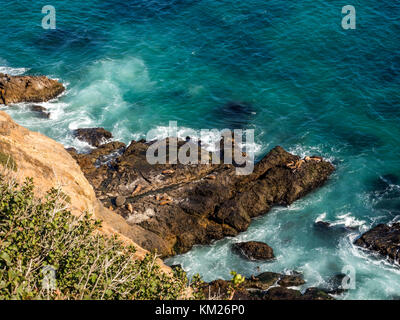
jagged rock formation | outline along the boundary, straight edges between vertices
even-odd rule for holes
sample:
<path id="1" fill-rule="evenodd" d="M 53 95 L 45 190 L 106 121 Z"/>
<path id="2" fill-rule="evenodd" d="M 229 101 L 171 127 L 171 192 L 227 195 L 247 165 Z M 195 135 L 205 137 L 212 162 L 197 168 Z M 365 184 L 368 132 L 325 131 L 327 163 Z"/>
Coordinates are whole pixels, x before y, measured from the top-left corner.
<path id="1" fill-rule="evenodd" d="M 232 287 L 230 281 L 221 280 L 217 280 L 204 285 L 202 289 L 207 299 L 227 299 L 231 298 L 233 300 L 333 300 L 333 299 L 329 292 L 325 290 L 317 288 L 308 288 L 303 294 L 298 290 L 290 287 L 297 287 L 305 284 L 305 282 L 300 274 L 286 275 L 271 272 L 267 272 L 254 277 L 247 279 L 237 287 L 232 296 Z"/>
<path id="2" fill-rule="evenodd" d="M 50 79 L 44 76 L 9 76 L 9 75 L 0 73 L 0 104 L 8 105 L 8 104 L 24 102 L 35 102 L 35 103 L 47 101 L 57 97 L 59 95 L 64 92 L 65 88 L 61 83 L 56 80 Z"/>
<path id="3" fill-rule="evenodd" d="M 242 255 L 244 257 L 250 260 L 269 260 L 274 259 L 274 253 L 272 248 L 266 244 L 261 242 L 258 242 L 252 241 L 251 242 L 235 243 L 233 247 L 235 251 Z"/>
<path id="4" fill-rule="evenodd" d="M 50 112 L 45 108 L 41 106 L 37 105 L 33 105 L 29 107 L 30 110 L 36 114 L 37 114 L 37 116 L 41 118 L 48 119 L 50 118 Z"/>
<path id="5" fill-rule="evenodd" d="M 384 257 L 388 258 L 396 263 L 400 263 L 400 223 L 396 223 L 389 225 L 381 224 L 375 227 L 361 236 L 360 238 L 355 241 L 355 244 L 359 246 L 370 250 L 378 253 Z"/>
<path id="6" fill-rule="evenodd" d="M 73 135 L 80 140 L 84 141 L 91 145 L 91 146 L 98 147 L 105 143 L 106 141 L 111 139 L 113 137 L 111 132 L 108 131 L 103 128 L 84 128 L 80 129 L 74 130 Z"/>
<path id="7" fill-rule="evenodd" d="M 275 205 L 288 205 L 322 185 L 335 169 L 330 163 L 322 160 L 314 161 L 303 161 L 298 169 L 294 170 L 288 167 L 288 163 L 298 163 L 300 158 L 287 152 L 281 147 L 274 148 L 256 165 L 252 174 L 245 176 L 237 176 L 235 166 L 222 164 L 216 165 L 185 165 L 179 164 L 151 165 L 147 162 L 146 153 L 151 143 L 133 141 L 127 148 L 116 142 L 104 145 L 90 154 L 78 155 L 74 150 L 70 150 L 94 188 L 98 197 L 107 208 L 111 208 L 120 215 L 132 226 L 138 227 L 143 231 L 141 239 L 132 238 L 147 250 L 157 249 L 164 257 L 189 251 L 195 244 L 208 244 L 212 241 L 229 236 L 235 236 L 249 227 L 252 219 L 267 212 Z M 185 141 L 178 141 L 178 151 L 185 145 Z"/>

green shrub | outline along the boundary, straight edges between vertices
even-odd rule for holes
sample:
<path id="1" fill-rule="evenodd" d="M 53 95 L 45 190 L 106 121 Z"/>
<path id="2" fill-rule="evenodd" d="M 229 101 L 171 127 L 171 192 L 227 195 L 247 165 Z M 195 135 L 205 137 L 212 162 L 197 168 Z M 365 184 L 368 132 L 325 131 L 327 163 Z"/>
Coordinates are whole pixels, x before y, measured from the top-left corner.
<path id="1" fill-rule="evenodd" d="M 72 215 L 67 209 L 67 204 L 60 190 L 51 189 L 44 200 L 35 199 L 33 181 L 28 179 L 22 186 L 0 175 L 0 299 L 158 299 L 181 299 L 187 290 L 187 278 L 183 271 L 177 269 L 172 276 L 161 272 L 155 254 L 150 254 L 142 261 L 134 259 L 135 248 L 125 246 L 115 237 L 107 237 L 98 232 L 100 222 L 92 220 L 88 213 L 79 218 Z M 44 285 L 46 266 L 55 269 L 56 290 L 48 290 Z"/>

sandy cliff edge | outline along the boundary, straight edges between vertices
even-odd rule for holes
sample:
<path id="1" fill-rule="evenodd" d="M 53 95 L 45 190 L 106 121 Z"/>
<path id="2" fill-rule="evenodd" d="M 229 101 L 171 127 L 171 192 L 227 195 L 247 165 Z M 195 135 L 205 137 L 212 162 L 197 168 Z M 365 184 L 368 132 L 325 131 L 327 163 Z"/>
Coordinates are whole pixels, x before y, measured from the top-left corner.
<path id="1" fill-rule="evenodd" d="M 124 219 L 117 214 L 104 207 L 97 199 L 94 191 L 92 187 L 85 177 L 76 161 L 72 158 L 62 145 L 40 133 L 33 132 L 15 123 L 7 113 L 0 111 L 0 154 L 4 159 L 4 156 L 12 156 L 12 161 L 8 160 L 8 164 L 15 163 L 17 170 L 17 179 L 22 183 L 26 177 L 33 177 L 37 196 L 43 196 L 50 188 L 61 186 L 63 191 L 71 200 L 70 210 L 75 215 L 79 215 L 86 211 L 92 213 L 95 218 L 103 221 L 101 232 L 108 235 L 117 234 L 124 243 L 134 245 L 137 250 L 136 254 L 138 259 L 142 258 L 146 255 L 147 251 L 132 241 L 128 236 L 133 233 L 140 233 L 141 229 L 136 229 L 128 225 Z M 158 260 L 163 271 L 169 273 L 171 269 Z M 0 163 L 4 166 L 4 162 Z"/>

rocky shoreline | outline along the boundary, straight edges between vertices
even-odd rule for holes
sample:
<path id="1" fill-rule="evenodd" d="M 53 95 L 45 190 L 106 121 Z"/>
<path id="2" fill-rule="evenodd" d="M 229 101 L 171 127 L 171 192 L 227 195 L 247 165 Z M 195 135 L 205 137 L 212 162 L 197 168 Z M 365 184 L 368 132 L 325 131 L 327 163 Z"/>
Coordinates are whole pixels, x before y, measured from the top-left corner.
<path id="1" fill-rule="evenodd" d="M 235 236 L 247 230 L 253 218 L 265 214 L 274 206 L 287 206 L 323 185 L 335 170 L 332 164 L 319 157 L 313 156 L 302 159 L 278 146 L 274 148 L 256 165 L 252 174 L 245 176 L 236 175 L 236 165 L 212 164 L 184 165 L 180 164 L 150 165 L 146 158 L 146 151 L 155 142 L 132 141 L 128 146 L 121 142 L 112 141 L 112 134 L 102 128 L 81 128 L 72 133 L 77 138 L 85 141 L 94 148 L 88 153 L 79 153 L 74 149 L 67 150 L 76 161 L 103 205 L 122 218 L 131 227 L 130 231 L 122 234 L 149 251 L 156 250 L 164 258 L 189 251 L 195 244 L 210 244 L 212 241 Z M 292 288 L 305 284 L 300 274 L 284 275 L 267 272 L 246 280 L 235 292 L 234 299 L 278 300 L 287 299 L 296 300 L 331 299 L 331 294 L 340 293 L 340 289 L 325 289 L 309 288 L 303 293 Z M 0 74 L 0 103 L 5 105 L 22 102 L 36 103 L 54 99 L 66 89 L 60 82 L 45 77 L 21 76 L 16 77 Z M 356 245 L 375 253 L 395 263 L 400 263 L 400 223 L 378 225 L 355 241 Z M 265 260 L 274 259 L 273 249 L 266 244 L 251 242 L 236 245 L 234 249 L 245 258 L 253 260 Z M 203 288 L 210 296 L 227 297 L 229 282 L 217 279 Z M 42 106 L 32 105 L 31 110 L 45 119 L 50 116 Z M 188 142 L 171 137 L 165 140 L 169 149 L 175 139 L 178 151 Z M 199 145 L 199 154 L 209 153 Z"/>
<path id="2" fill-rule="evenodd" d="M 216 300 L 224 299 L 241 300 L 326 300 L 335 300 L 332 296 L 337 292 L 333 289 L 308 288 L 303 293 L 296 288 L 305 284 L 305 282 L 301 274 L 295 273 L 288 275 L 281 274 L 270 272 L 266 272 L 259 275 L 246 279 L 232 293 L 231 285 L 230 281 L 216 280 L 203 286 L 204 295 L 207 299 Z"/>
<path id="3" fill-rule="evenodd" d="M 354 242 L 358 246 L 364 248 L 372 252 L 380 255 L 383 259 L 387 259 L 393 263 L 400 264 L 400 223 L 395 223 L 387 225 L 383 224 L 378 225 L 369 231 L 365 233 L 359 238 Z"/>
<path id="4" fill-rule="evenodd" d="M 217 165 L 183 165 L 179 164 L 151 165 L 147 162 L 146 155 L 147 149 L 155 142 L 132 141 L 129 147 L 120 142 L 106 143 L 86 154 L 79 154 L 73 149 L 68 150 L 77 161 L 85 175 L 93 186 L 98 197 L 104 205 L 125 218 L 128 223 L 140 227 L 143 231 L 140 237 L 134 240 L 148 250 L 156 249 L 164 257 L 187 252 L 196 244 L 208 244 L 215 240 L 235 236 L 248 229 L 252 219 L 266 213 L 275 205 L 288 205 L 311 192 L 325 183 L 334 170 L 333 165 L 325 160 L 304 162 L 299 170 L 293 170 L 288 164 L 299 161 L 300 157 L 290 154 L 279 146 L 270 151 L 255 167 L 254 172 L 247 176 L 236 175 L 234 165 L 221 164 Z M 177 141 L 178 150 L 185 145 L 185 141 Z M 93 129 L 94 134 L 98 134 L 98 129 Z M 168 145 L 173 138 L 167 138 Z M 206 151 L 199 148 L 199 154 Z M 80 137 L 90 142 L 86 136 Z"/>

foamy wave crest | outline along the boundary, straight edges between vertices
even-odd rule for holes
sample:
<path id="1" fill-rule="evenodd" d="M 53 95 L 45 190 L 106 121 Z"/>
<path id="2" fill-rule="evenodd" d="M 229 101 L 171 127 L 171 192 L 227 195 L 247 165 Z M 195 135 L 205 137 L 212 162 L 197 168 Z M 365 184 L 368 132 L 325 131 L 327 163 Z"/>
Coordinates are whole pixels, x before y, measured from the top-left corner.
<path id="1" fill-rule="evenodd" d="M 325 160 L 330 161 L 328 162 L 333 162 L 337 159 L 333 156 L 339 152 L 339 150 L 337 150 L 333 147 L 329 147 L 330 151 L 327 154 L 323 145 L 311 146 L 295 145 L 295 146 L 288 149 L 289 152 L 293 154 L 297 155 L 303 158 L 307 156 L 314 155 L 316 155 L 323 156 Z"/>
<path id="2" fill-rule="evenodd" d="M 0 66 L 0 73 L 9 74 L 7 75 L 16 76 L 22 75 L 30 70 L 29 68 L 15 68 L 4 66 Z"/>
<path id="3" fill-rule="evenodd" d="M 345 227 L 352 228 L 361 228 L 365 227 L 366 221 L 357 219 L 350 214 L 352 214 L 351 212 L 349 213 L 337 216 L 338 220 L 335 221 L 331 223 L 332 226 L 339 225 L 344 225 Z"/>
<path id="4" fill-rule="evenodd" d="M 322 213 L 324 214 L 319 215 L 315 221 L 316 223 L 320 222 L 324 222 L 324 221 L 326 218 L 327 214 L 326 213 Z"/>
<path id="5" fill-rule="evenodd" d="M 176 134 L 177 138 L 184 140 L 188 137 L 190 137 L 192 141 L 196 143 L 199 142 L 199 137 L 203 148 L 208 151 L 212 152 L 217 151 L 217 147 L 221 138 L 220 131 L 216 130 L 209 130 L 203 131 L 185 127 L 178 127 Z M 151 131 L 155 140 L 159 140 L 164 139 L 168 137 L 170 133 L 170 127 L 164 126 L 158 126 Z M 240 144 L 239 143 L 239 147 L 244 149 L 248 152 L 254 152 L 255 155 L 258 155 L 262 149 L 262 145 L 255 142 L 245 142 Z M 146 138 L 144 135 L 140 138 Z M 141 135 L 135 135 L 138 137 Z"/>

